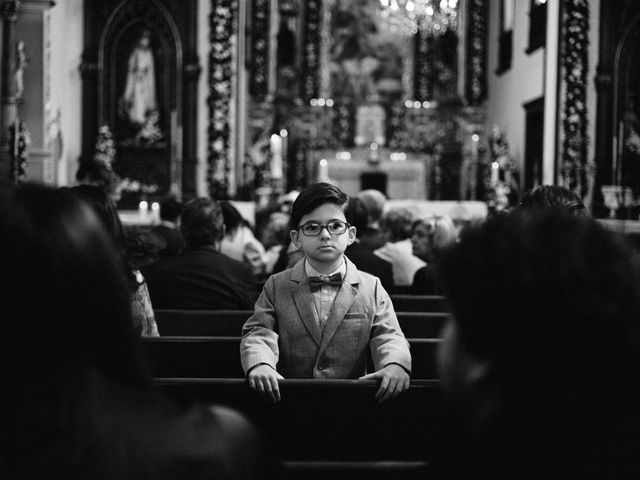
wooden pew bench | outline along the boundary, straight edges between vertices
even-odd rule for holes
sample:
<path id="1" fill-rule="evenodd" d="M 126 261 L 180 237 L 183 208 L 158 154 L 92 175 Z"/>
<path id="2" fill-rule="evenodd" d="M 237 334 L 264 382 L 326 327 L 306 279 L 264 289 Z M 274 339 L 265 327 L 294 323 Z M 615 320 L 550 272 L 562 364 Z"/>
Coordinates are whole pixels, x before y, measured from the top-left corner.
<path id="1" fill-rule="evenodd" d="M 157 378 L 170 377 L 197 378 L 243 378 L 244 374 L 240 362 L 240 337 L 156 337 L 142 339 L 143 354 L 151 370 L 152 375 Z M 409 339 L 412 357 L 412 378 L 421 379 L 436 379 L 435 364 L 435 352 L 440 339 Z"/>
<path id="2" fill-rule="evenodd" d="M 172 310 L 156 309 L 154 313 L 160 334 L 164 336 L 240 336 L 243 324 L 253 312 L 249 311 L 227 310 Z M 398 311 L 397 315 L 402 330 L 407 338 L 437 338 L 446 319 L 449 314 L 440 312 L 406 312 Z"/>
<path id="3" fill-rule="evenodd" d="M 331 470 L 376 473 L 388 467 L 388 473 L 404 471 L 424 472 L 437 438 L 433 433 L 439 398 L 436 381 L 413 380 L 409 389 L 397 398 L 381 404 L 374 397 L 378 387 L 375 381 L 333 380 L 283 380 L 279 382 L 282 400 L 275 404 L 268 403 L 250 389 L 244 379 L 157 379 L 157 386 L 171 398 L 185 404 L 195 400 L 231 406 L 242 412 L 261 430 L 273 456 L 285 470 L 301 472 L 305 470 L 324 471 L 334 480 Z"/>
<path id="4" fill-rule="evenodd" d="M 436 313 L 449 311 L 445 296 L 433 295 L 420 295 L 398 294 L 392 294 L 391 299 L 396 312 L 423 312 L 421 313 L 431 312 Z"/>

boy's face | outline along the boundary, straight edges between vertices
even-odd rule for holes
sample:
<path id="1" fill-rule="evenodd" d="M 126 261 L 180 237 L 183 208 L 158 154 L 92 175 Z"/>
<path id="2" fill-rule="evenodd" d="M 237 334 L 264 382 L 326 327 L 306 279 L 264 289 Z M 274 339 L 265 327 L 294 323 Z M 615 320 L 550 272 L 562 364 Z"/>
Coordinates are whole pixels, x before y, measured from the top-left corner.
<path id="1" fill-rule="evenodd" d="M 330 234 L 329 230 L 339 230 L 339 222 L 346 224 L 346 219 L 342 208 L 332 203 L 325 203 L 302 217 L 299 226 L 312 223 L 322 226 L 318 235 L 306 235 L 301 227 L 290 232 L 292 243 L 303 251 L 310 264 L 321 273 L 328 273 L 339 266 L 345 250 L 355 239 L 356 231 L 355 227 L 348 227 L 342 234 Z"/>

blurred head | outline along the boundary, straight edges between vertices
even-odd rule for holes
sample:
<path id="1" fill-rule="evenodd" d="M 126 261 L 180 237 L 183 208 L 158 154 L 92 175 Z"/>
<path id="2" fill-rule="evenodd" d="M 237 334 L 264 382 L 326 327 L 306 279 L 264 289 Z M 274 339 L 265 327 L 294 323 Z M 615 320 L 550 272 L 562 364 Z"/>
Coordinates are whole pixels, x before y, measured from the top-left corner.
<path id="1" fill-rule="evenodd" d="M 18 372 L 26 383 L 33 380 L 53 382 L 91 367 L 117 382 L 133 384 L 140 380 L 135 347 L 136 335 L 132 325 L 128 287 L 115 250 L 101 220 L 90 207 L 83 203 L 67 189 L 56 190 L 46 187 L 26 184 L 17 188 L 3 188 L 0 192 L 0 282 L 11 287 L 0 289 L 0 301 L 3 306 L 3 356 L 9 364 L 4 366 L 5 371 Z"/>
<path id="2" fill-rule="evenodd" d="M 439 356 L 440 375 L 448 391 L 469 398 L 480 388 L 499 392 L 520 410 L 535 409 L 548 420 L 558 421 L 568 415 L 592 415 L 589 405 L 602 406 L 602 402 L 620 398 L 620 392 L 630 392 L 631 378 L 637 378 L 640 331 L 637 314 L 637 279 L 631 251 L 622 239 L 587 217 L 579 217 L 556 211 L 542 212 L 521 212 L 492 219 L 479 228 L 464 233 L 460 242 L 446 252 L 439 266 L 440 276 L 453 312 Z M 554 412 L 564 412 L 556 418 L 548 416 Z"/>
<path id="3" fill-rule="evenodd" d="M 187 203 L 181 216 L 181 222 L 180 229 L 186 243 L 188 249 L 192 249 L 202 245 L 218 245 L 224 235 L 225 230 L 222 210 L 218 202 L 212 199 L 203 197 L 191 200 Z"/>
<path id="4" fill-rule="evenodd" d="M 161 201 L 160 206 L 160 216 L 161 220 L 176 223 L 179 219 L 182 212 L 183 206 L 181 202 L 174 197 L 167 197 Z"/>
<path id="5" fill-rule="evenodd" d="M 445 249 L 457 241 L 457 230 L 450 217 L 437 215 L 427 215 L 413 222 L 412 229 L 411 240 L 414 255 L 429 263 L 437 260 L 440 253 Z"/>
<path id="6" fill-rule="evenodd" d="M 368 214 L 364 204 L 358 197 L 350 197 L 348 203 L 345 213 L 346 220 L 351 226 L 356 228 L 356 236 L 359 236 L 366 228 L 368 224 Z"/>
<path id="7" fill-rule="evenodd" d="M 242 216 L 235 206 L 231 202 L 227 201 L 220 201 L 219 203 L 222 211 L 223 219 L 225 227 L 225 234 L 228 236 L 233 236 L 241 225 L 246 224 Z"/>
<path id="8" fill-rule="evenodd" d="M 398 207 L 387 210 L 383 215 L 380 221 L 380 226 L 386 236 L 388 242 L 396 242 L 410 238 L 412 234 L 413 216 L 409 209 L 402 207 Z"/>
<path id="9" fill-rule="evenodd" d="M 562 210 L 577 215 L 587 215 L 586 208 L 577 194 L 570 190 L 561 186 L 549 185 L 542 185 L 526 191 L 522 196 L 519 202 L 519 209 L 543 209 Z"/>
<path id="10" fill-rule="evenodd" d="M 383 213 L 386 198 L 384 194 L 378 190 L 372 189 L 368 189 L 360 192 L 357 196 L 363 203 L 368 214 L 368 224 L 376 224 L 380 219 Z"/>

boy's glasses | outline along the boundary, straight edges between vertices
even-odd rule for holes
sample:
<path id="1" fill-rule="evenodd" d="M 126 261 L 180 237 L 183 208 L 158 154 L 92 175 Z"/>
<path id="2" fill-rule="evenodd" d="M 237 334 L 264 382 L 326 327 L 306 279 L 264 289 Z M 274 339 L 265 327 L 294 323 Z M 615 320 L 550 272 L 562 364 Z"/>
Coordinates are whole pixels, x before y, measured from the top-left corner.
<path id="1" fill-rule="evenodd" d="M 316 222 L 307 222 L 299 227 L 302 231 L 305 236 L 318 236 L 325 227 L 330 235 L 335 236 L 345 233 L 350 225 L 348 223 L 340 221 L 333 221 L 326 224 L 320 224 Z"/>

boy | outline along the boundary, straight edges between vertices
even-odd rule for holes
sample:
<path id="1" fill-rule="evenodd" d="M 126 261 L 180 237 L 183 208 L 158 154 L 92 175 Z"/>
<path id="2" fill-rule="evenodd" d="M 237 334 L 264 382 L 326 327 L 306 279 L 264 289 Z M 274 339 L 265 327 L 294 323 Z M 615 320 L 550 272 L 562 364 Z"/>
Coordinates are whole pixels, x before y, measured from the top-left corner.
<path id="1" fill-rule="evenodd" d="M 244 325 L 241 346 L 241 361 L 251 387 L 273 402 L 280 400 L 278 378 L 356 378 L 381 380 L 375 397 L 381 402 L 394 397 L 408 388 L 411 363 L 408 343 L 401 331 L 389 295 L 382 287 L 378 278 L 359 271 L 344 255 L 344 250 L 355 240 L 356 228 L 350 226 L 345 215 L 349 197 L 335 186 L 325 183 L 317 183 L 306 188 L 295 200 L 291 211 L 290 234 L 292 243 L 306 254 L 294 267 L 274 275 L 268 279 L 256 304 L 254 313 Z M 375 373 L 366 374 L 369 353 L 372 357 Z"/>

